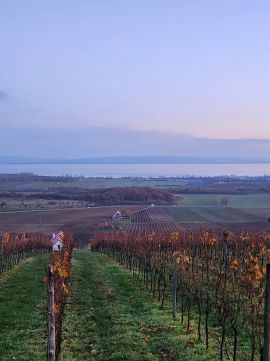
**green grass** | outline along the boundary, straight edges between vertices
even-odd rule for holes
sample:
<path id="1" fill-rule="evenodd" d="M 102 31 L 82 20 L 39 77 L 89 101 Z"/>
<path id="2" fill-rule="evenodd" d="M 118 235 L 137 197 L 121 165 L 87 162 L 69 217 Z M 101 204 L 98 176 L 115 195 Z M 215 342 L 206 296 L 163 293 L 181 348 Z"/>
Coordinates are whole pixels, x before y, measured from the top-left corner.
<path id="1" fill-rule="evenodd" d="M 132 275 L 115 262 L 103 255 L 91 253 L 87 251 L 76 251 L 74 255 L 72 273 L 72 291 L 69 297 L 63 325 L 63 336 L 62 351 L 60 357 L 60 361 L 75 361 L 95 359 L 99 361 L 152 361 L 156 360 L 207 361 L 219 359 L 210 351 L 206 352 L 203 344 L 198 344 L 196 335 L 186 333 L 179 321 L 172 321 L 169 305 L 161 309 L 159 305 Z"/>
<path id="2" fill-rule="evenodd" d="M 44 361 L 46 357 L 46 300 L 47 302 L 45 285 L 43 281 L 45 274 L 44 267 L 48 262 L 48 254 L 27 259 L 0 276 L 0 360 L 3 361 L 17 360 L 22 361 Z"/>
<path id="3" fill-rule="evenodd" d="M 233 195 L 211 194 L 179 194 L 179 196 L 183 198 L 176 204 L 181 207 L 214 207 L 221 206 L 221 200 L 224 196 L 228 198 L 229 202 L 228 207 L 245 208 L 265 208 L 269 207 L 270 201 L 270 194 L 266 194 L 257 194 L 237 195 L 231 194 Z"/>
<path id="4" fill-rule="evenodd" d="M 0 190 L 3 191 L 30 192 L 40 192 L 47 191 L 51 187 L 73 187 L 90 188 L 88 189 L 97 188 L 125 187 L 140 186 L 147 186 L 161 188 L 173 188 L 186 185 L 188 181 L 184 179 L 162 179 L 164 180 L 157 179 L 135 178 L 112 178 L 83 178 L 75 179 L 64 182 L 51 181 L 30 181 L 32 180 L 24 181 L 12 182 L 0 181 Z"/>
<path id="5" fill-rule="evenodd" d="M 260 222 L 267 222 L 267 220 L 270 216 L 270 209 L 254 208 L 235 208 L 228 206 L 226 207 L 166 207 L 167 211 L 179 222 L 215 222 L 219 223 Z"/>

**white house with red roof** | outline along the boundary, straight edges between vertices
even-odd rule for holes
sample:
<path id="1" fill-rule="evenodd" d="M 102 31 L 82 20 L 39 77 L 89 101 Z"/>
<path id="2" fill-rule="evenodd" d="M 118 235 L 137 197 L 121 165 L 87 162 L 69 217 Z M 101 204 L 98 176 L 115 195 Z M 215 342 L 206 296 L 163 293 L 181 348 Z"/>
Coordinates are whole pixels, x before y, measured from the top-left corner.
<path id="1" fill-rule="evenodd" d="M 54 233 L 51 239 L 50 240 L 52 243 L 53 251 L 59 251 L 63 248 L 64 244 L 63 242 L 64 236 L 64 232 L 62 231 L 57 232 L 59 233 Z"/>
<path id="2" fill-rule="evenodd" d="M 123 217 L 122 216 L 122 215 L 120 211 L 118 209 L 113 215 L 112 218 L 114 219 Z"/>

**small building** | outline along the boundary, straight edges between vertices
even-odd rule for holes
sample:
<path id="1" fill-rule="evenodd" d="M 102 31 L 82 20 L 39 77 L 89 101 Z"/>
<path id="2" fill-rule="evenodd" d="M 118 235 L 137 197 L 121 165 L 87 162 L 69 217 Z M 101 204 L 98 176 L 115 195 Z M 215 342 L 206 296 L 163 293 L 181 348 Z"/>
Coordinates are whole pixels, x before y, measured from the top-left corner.
<path id="1" fill-rule="evenodd" d="M 121 218 L 122 216 L 121 212 L 118 210 L 113 214 L 112 218 L 115 219 Z"/>
<path id="2" fill-rule="evenodd" d="M 52 247 L 53 251 L 58 251 L 62 249 L 64 245 L 63 241 L 64 237 L 64 233 L 61 231 L 57 233 L 55 235 L 55 232 L 50 240 L 52 244 Z"/>

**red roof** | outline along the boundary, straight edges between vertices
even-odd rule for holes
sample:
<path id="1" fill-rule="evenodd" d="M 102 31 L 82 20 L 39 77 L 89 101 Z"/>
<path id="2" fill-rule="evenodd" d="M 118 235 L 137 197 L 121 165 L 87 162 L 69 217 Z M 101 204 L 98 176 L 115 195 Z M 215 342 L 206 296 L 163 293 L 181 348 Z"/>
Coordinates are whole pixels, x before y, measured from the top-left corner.
<path id="1" fill-rule="evenodd" d="M 53 246 L 58 242 L 60 241 L 63 244 L 64 233 L 61 231 L 56 234 L 53 234 L 53 237 L 49 240 L 52 242 Z"/>

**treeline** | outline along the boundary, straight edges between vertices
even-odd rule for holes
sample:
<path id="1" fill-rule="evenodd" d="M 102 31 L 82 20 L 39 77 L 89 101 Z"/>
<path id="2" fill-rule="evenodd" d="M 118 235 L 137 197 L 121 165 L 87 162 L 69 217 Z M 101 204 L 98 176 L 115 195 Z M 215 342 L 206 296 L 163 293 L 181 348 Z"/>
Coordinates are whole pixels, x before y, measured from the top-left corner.
<path id="1" fill-rule="evenodd" d="M 59 182 L 64 183 L 72 181 L 79 179 L 79 177 L 67 176 L 41 176 L 30 173 L 21 173 L 19 174 L 0 174 L 0 181 L 8 183 L 13 182 Z"/>
<path id="2" fill-rule="evenodd" d="M 175 201 L 175 197 L 170 191 L 166 190 L 156 189 L 148 187 L 121 187 L 102 189 L 84 189 L 72 187 L 60 187 L 55 188 L 49 188 L 47 192 L 33 194 L 28 196 L 28 198 L 55 200 L 71 200 L 86 201 L 90 203 L 94 203 L 96 205 L 112 205 L 116 204 L 120 205 L 135 204 L 147 204 L 152 203 L 160 205 L 173 204 Z"/>

